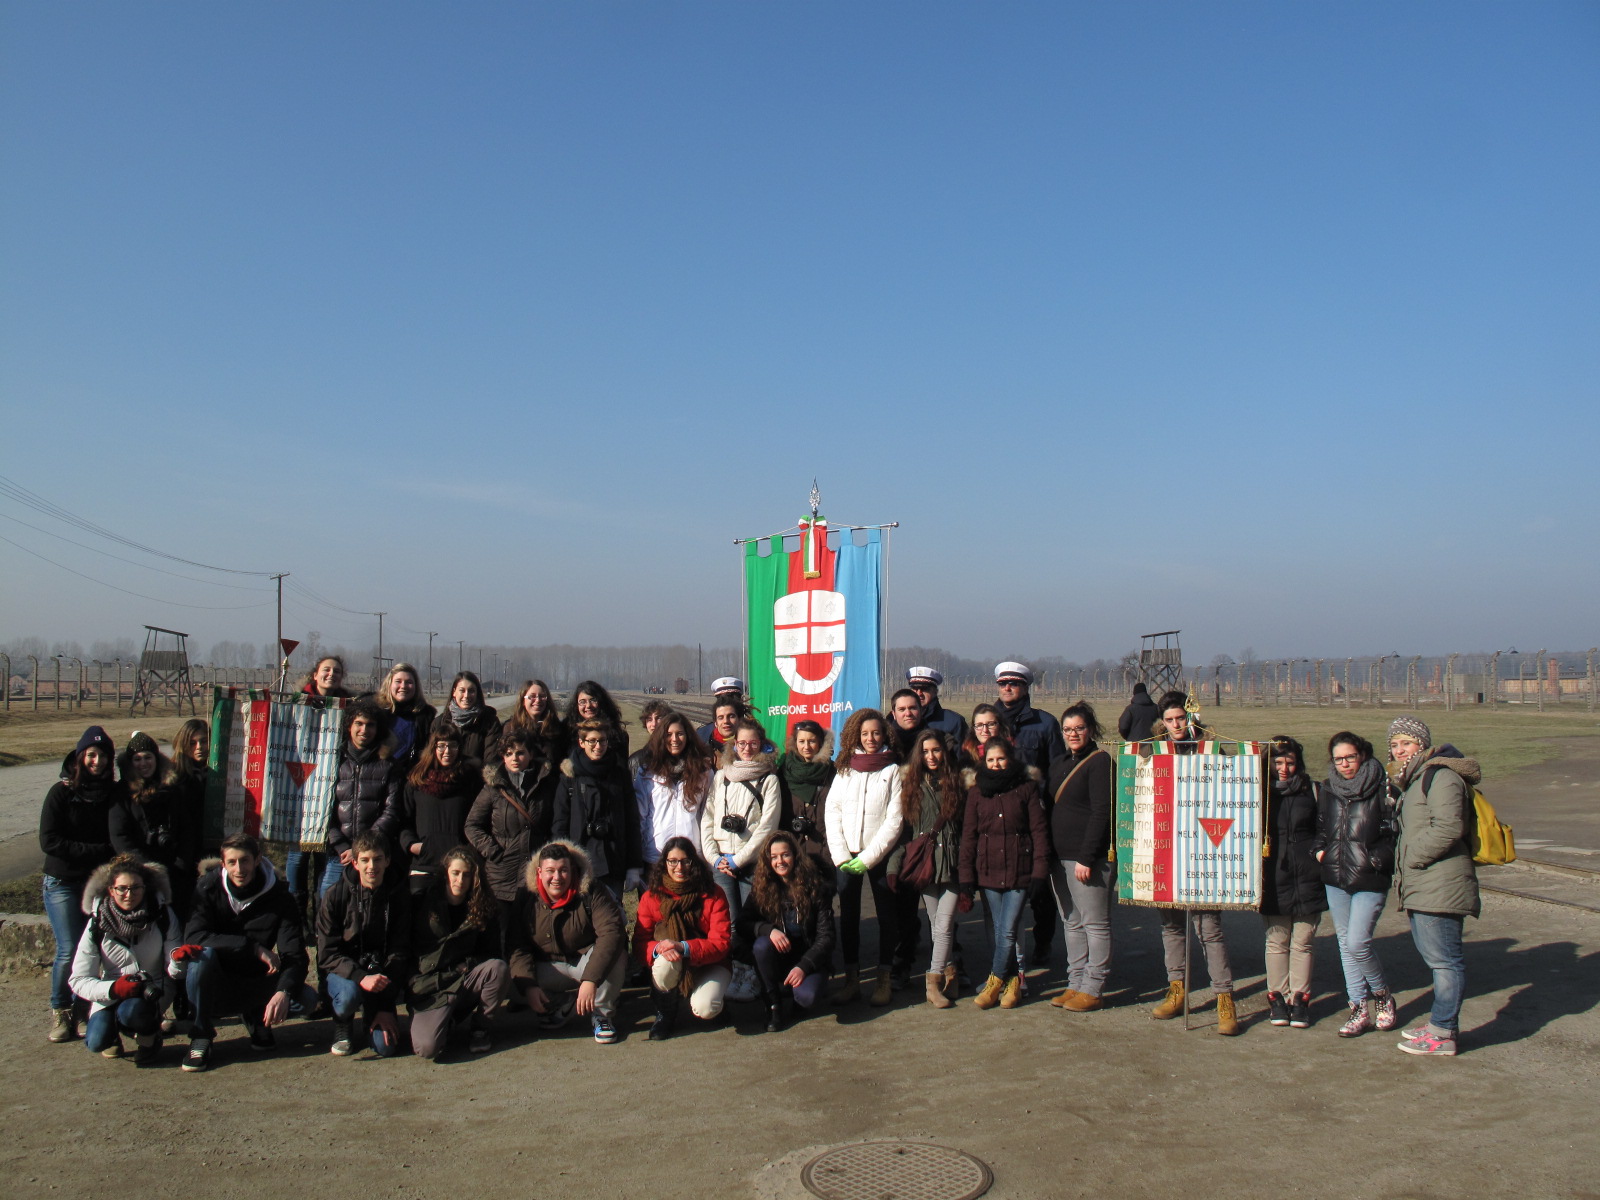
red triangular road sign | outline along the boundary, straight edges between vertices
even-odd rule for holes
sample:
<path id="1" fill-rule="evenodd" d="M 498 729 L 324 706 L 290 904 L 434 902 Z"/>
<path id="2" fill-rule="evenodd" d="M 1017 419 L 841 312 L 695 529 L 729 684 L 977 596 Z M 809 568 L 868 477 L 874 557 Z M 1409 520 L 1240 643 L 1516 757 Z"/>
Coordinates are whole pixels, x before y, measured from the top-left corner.
<path id="1" fill-rule="evenodd" d="M 1214 847 L 1220 847 L 1220 843 L 1227 835 L 1234 823 L 1234 818 L 1197 818 Z"/>
<path id="2" fill-rule="evenodd" d="M 316 766 L 314 762 L 285 761 L 284 765 L 290 776 L 298 787 L 303 787 L 306 781 L 315 770 Z"/>
<path id="3" fill-rule="evenodd" d="M 280 643 L 285 658 L 289 657 L 301 642 L 293 639 L 281 638 Z"/>

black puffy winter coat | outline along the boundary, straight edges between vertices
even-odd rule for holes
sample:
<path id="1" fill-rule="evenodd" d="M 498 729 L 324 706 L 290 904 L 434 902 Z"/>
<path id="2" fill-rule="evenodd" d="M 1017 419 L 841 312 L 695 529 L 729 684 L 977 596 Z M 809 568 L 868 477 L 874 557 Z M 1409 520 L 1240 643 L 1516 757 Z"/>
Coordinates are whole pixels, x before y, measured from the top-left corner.
<path id="1" fill-rule="evenodd" d="M 1320 790 L 1318 829 L 1315 850 L 1322 853 L 1320 872 L 1323 883 L 1349 892 L 1364 891 L 1387 892 L 1392 883 L 1396 857 L 1396 838 L 1392 807 L 1388 801 L 1385 771 L 1374 759 L 1365 761 L 1352 781 L 1329 779 Z M 1353 798 L 1340 793 L 1355 793 Z"/>
<path id="2" fill-rule="evenodd" d="M 1269 851 L 1263 862 L 1262 914 L 1307 917 L 1326 911 L 1328 906 L 1320 868 L 1315 858 L 1318 823 L 1317 788 L 1302 772 L 1284 783 L 1273 782 L 1267 802 L 1267 829 L 1269 837 Z"/>
<path id="3" fill-rule="evenodd" d="M 363 832 L 371 829 L 389 839 L 392 856 L 399 856 L 398 838 L 403 818 L 402 795 L 403 767 L 389 758 L 384 749 L 361 762 L 347 742 L 341 751 L 333 804 L 330 809 L 327 837 L 329 852 L 339 854 L 352 849 L 354 840 Z"/>
<path id="4" fill-rule="evenodd" d="M 277 952 L 281 965 L 275 980 L 276 990 L 292 994 L 305 980 L 309 964 L 300 907 L 283 879 L 279 878 L 269 862 L 261 860 L 255 880 L 235 897 L 220 867 L 211 869 L 197 884 L 183 940 L 213 948 L 227 973 L 260 978 L 268 973 L 257 952 L 259 948 Z M 244 901 L 236 911 L 234 900 Z"/>

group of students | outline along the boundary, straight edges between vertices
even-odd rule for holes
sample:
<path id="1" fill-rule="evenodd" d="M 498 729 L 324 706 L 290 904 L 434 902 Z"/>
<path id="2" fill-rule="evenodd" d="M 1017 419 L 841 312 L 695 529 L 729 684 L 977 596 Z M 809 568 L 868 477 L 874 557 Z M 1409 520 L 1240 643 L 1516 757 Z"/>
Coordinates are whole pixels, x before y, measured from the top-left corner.
<path id="1" fill-rule="evenodd" d="M 114 773 L 110 741 L 97 726 L 86 731 L 44 804 L 45 901 L 57 942 L 50 1041 L 77 1036 L 76 998 L 91 1006 L 84 1037 L 92 1050 L 116 1057 L 131 1036 L 137 1061 L 152 1061 L 176 1018 L 190 1022 L 186 1071 L 209 1067 L 218 1015 L 240 1013 L 251 1049 L 270 1050 L 275 1026 L 292 1015 L 331 1016 L 336 1056 L 368 1042 L 378 1054 L 440 1055 L 452 1042 L 487 1051 L 502 1002 L 526 1006 L 544 1029 L 587 1018 L 597 1043 L 618 1041 L 616 1011 L 625 983 L 649 986 L 652 1041 L 671 1036 L 683 1016 L 715 1020 L 728 998 L 760 999 L 771 1031 L 825 999 L 885 1006 L 921 965 L 927 1003 L 949 1009 L 962 992 L 958 918 L 982 903 L 991 935 L 988 972 L 973 1001 L 982 1009 L 1018 1007 L 1028 988 L 1020 932 L 1032 908 L 1035 961 L 1047 961 L 1058 920 L 1065 937 L 1068 985 L 1050 1004 L 1084 1014 L 1102 1008 L 1112 968 L 1112 760 L 1092 706 L 1074 702 L 1057 718 L 1032 706 L 1027 665 L 1009 661 L 996 667 L 997 703 L 977 705 L 969 722 L 939 704 L 940 672 L 917 666 L 883 711 L 855 710 L 832 748 L 830 731 L 810 720 L 792 724 L 781 753 L 748 708 L 739 679 L 718 679 L 711 723 L 698 727 L 660 700 L 644 706 L 645 745 L 632 752 L 617 704 L 597 682 L 579 684 L 564 716 L 543 681 L 527 681 L 503 724 L 470 671 L 457 675 L 442 714 L 424 702 L 415 667 L 396 663 L 377 692 L 347 705 L 322 870 L 308 853 L 289 854 L 282 874 L 248 834 L 224 839 L 219 860 L 198 860 L 207 732 L 199 721 L 183 726 L 169 764 L 151 739 L 135 734 Z M 1330 739 L 1328 780 L 1312 783 L 1304 750 L 1293 738 L 1274 738 L 1263 895 L 1270 1023 L 1308 1027 L 1312 950 L 1322 912 L 1331 910 L 1351 1006 L 1341 1037 L 1396 1027 L 1396 1006 L 1373 947 L 1373 930 L 1393 883 L 1434 983 L 1430 1021 L 1400 1035 L 1405 1052 L 1453 1055 L 1463 986 L 1462 921 L 1479 903 L 1466 829 L 1478 767 L 1408 716 L 1391 725 L 1389 770 L 1353 732 Z M 1159 909 L 1168 990 L 1151 1015 L 1164 1020 L 1184 1011 L 1186 927 L 1195 925 L 1217 1002 L 1218 1033 L 1240 1032 L 1220 912 Z M 1124 739 L 1187 754 L 1205 737 L 1179 692 L 1152 702 L 1141 684 L 1118 725 Z M 341 696 L 342 663 L 324 658 L 302 684 L 310 704 Z M 870 889 L 878 922 L 876 970 L 862 977 L 862 888 Z M 639 893 L 630 939 L 622 896 Z M 316 944 L 317 988 L 310 987 L 309 924 Z M 843 976 L 828 989 L 836 950 Z"/>

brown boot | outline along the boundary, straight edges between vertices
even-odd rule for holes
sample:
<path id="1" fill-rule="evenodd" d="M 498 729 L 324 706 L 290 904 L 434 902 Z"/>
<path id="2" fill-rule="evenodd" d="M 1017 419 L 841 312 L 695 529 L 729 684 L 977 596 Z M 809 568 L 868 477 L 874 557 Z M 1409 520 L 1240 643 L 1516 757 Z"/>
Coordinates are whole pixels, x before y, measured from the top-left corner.
<path id="1" fill-rule="evenodd" d="M 1185 992 L 1185 987 L 1182 981 L 1173 980 L 1169 982 L 1165 998 L 1151 1012 L 1152 1018 L 1160 1020 L 1167 1020 L 1182 1015 Z"/>
<path id="2" fill-rule="evenodd" d="M 1072 989 L 1067 989 L 1051 999 L 1049 1003 L 1053 1006 L 1059 1008 L 1068 1008 L 1072 999 L 1080 994 Z"/>
<path id="3" fill-rule="evenodd" d="M 1230 992 L 1216 994 L 1216 1006 L 1218 1022 L 1217 1027 L 1218 1034 L 1224 1036 L 1235 1036 L 1242 1031 L 1236 1016 L 1233 994 Z"/>
<path id="4" fill-rule="evenodd" d="M 991 974 L 983 987 L 974 999 L 974 1003 L 981 1009 L 989 1009 L 995 1007 L 999 1000 L 1005 984 L 999 977 Z"/>
<path id="5" fill-rule="evenodd" d="M 959 999 L 961 990 L 959 971 L 955 963 L 948 963 L 943 970 L 943 991 L 945 996 L 953 1002 Z"/>
<path id="6" fill-rule="evenodd" d="M 953 1001 L 947 997 L 942 989 L 943 979 L 943 974 L 939 972 L 930 972 L 925 974 L 925 989 L 927 1002 L 936 1008 L 947 1009 L 953 1007 Z"/>
<path id="7" fill-rule="evenodd" d="M 52 1023 L 46 1039 L 52 1043 L 61 1043 L 77 1038 L 77 1022 L 74 1008 L 70 1005 L 61 1009 L 52 1009 Z"/>
<path id="8" fill-rule="evenodd" d="M 1076 1012 L 1086 1012 L 1095 1011 L 1103 1008 L 1103 1002 L 1100 997 L 1078 992 L 1074 992 L 1069 1002 L 1061 1006 L 1066 1010 Z"/>
<path id="9" fill-rule="evenodd" d="M 890 968 L 881 967 L 877 969 L 875 987 L 869 999 L 869 1004 L 875 1007 L 885 1007 L 891 1003 L 893 991 L 891 973 Z"/>
<path id="10" fill-rule="evenodd" d="M 1017 1007 L 1021 1002 L 1021 983 L 1020 976 L 1010 976 L 1005 981 L 999 1000 L 1000 1007 L 1008 1009 Z"/>
<path id="11" fill-rule="evenodd" d="M 859 967 L 854 964 L 846 964 L 843 970 L 843 982 L 837 991 L 831 996 L 831 1004 L 836 1005 L 843 1005 L 855 1001 L 859 995 Z"/>

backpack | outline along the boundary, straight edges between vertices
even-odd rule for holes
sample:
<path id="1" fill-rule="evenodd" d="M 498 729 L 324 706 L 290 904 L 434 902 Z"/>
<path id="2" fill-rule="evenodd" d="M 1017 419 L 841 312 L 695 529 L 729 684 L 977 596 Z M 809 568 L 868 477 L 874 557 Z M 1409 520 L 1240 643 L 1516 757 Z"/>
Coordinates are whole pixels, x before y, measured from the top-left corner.
<path id="1" fill-rule="evenodd" d="M 1478 865 L 1503 865 L 1516 861 L 1513 827 L 1499 820 L 1495 809 L 1481 790 L 1475 786 L 1471 787 L 1472 798 L 1472 811 L 1465 837 L 1474 863 Z M 1424 781 L 1424 795 L 1432 779 L 1431 771 Z"/>

